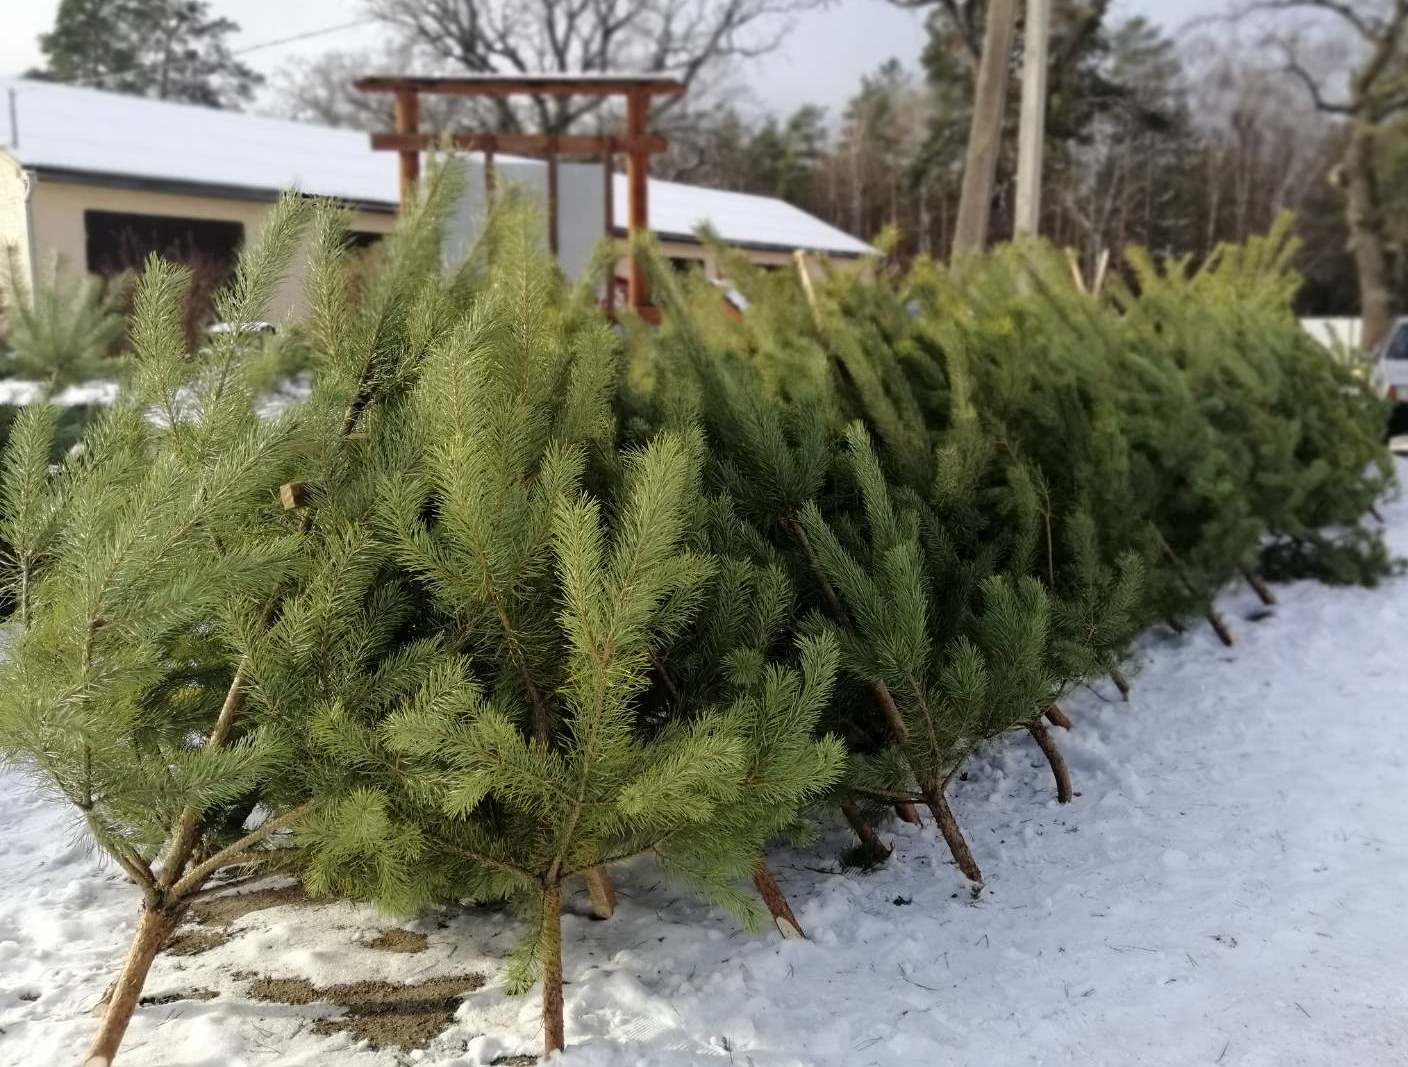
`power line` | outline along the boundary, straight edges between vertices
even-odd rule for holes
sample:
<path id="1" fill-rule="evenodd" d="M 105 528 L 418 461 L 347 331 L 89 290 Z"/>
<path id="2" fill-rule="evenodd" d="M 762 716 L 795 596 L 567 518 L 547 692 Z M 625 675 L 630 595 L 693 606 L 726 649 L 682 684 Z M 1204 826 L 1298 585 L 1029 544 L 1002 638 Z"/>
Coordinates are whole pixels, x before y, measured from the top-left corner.
<path id="1" fill-rule="evenodd" d="M 374 17 L 365 17 L 360 19 L 279 39 L 268 41 L 231 51 L 232 56 L 244 55 L 253 52 L 286 44 L 317 37 L 373 23 L 379 21 Z"/>
<path id="2" fill-rule="evenodd" d="M 230 51 L 230 56 L 235 57 L 287 44 L 318 37 L 370 24 L 379 20 L 373 17 L 365 17 L 360 19 L 281 38 L 262 42 Z M 160 61 L 135 64 L 102 72 L 87 79 L 87 84 L 101 84 L 104 80 L 128 74 L 160 69 L 163 65 Z M 179 68 L 198 61 L 198 58 L 183 62 L 178 60 L 171 63 L 172 67 Z"/>

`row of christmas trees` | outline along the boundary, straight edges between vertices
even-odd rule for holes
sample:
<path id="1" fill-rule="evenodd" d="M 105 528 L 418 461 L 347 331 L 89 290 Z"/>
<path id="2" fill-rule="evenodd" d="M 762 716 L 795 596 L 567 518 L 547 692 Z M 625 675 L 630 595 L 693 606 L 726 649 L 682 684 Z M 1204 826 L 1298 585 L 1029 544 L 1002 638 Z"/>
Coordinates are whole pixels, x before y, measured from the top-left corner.
<path id="1" fill-rule="evenodd" d="M 55 465 L 52 408 L 35 405 L 18 418 L 4 460 L 0 523 L 15 621 L 0 677 L 0 752 L 81 815 L 88 833 L 143 892 L 138 928 L 88 1055 L 102 1065 L 114 1059 L 152 962 L 194 901 L 280 870 L 298 875 L 313 894 L 369 899 L 398 913 L 464 899 L 509 899 L 529 925 L 506 978 L 517 989 L 542 982 L 545 1049 L 563 1046 L 561 910 L 564 886 L 583 878 L 599 915 L 611 914 L 611 865 L 645 853 L 752 926 L 770 912 L 781 930 L 801 932 L 762 857 L 767 844 L 836 808 L 857 834 L 856 862 L 884 861 L 879 822 L 927 808 L 975 891 L 982 877 L 944 788 L 977 748 L 1013 731 L 1032 735 L 1049 758 L 1062 801 L 1072 789 L 1050 729 L 1070 688 L 1108 676 L 1123 690 L 1131 642 L 1145 628 L 1209 616 L 1218 589 L 1263 565 L 1368 582 L 1389 567 L 1380 541 L 1359 522 L 1391 479 L 1372 391 L 1303 338 L 1287 309 L 1292 284 L 1283 234 L 1226 251 L 1196 272 L 1135 259 L 1137 278 L 1102 301 L 1075 290 L 1048 249 L 1014 246 L 949 272 L 925 264 L 900 277 L 762 275 L 730 265 L 750 308 L 740 316 L 705 279 L 655 270 L 663 326 L 608 323 L 586 287 L 569 290 L 544 252 L 530 211 L 506 196 L 475 252 L 449 273 L 441 266 L 440 223 L 456 189 L 440 174 L 370 268 L 349 254 L 341 214 L 291 197 L 280 203 L 218 306 L 225 322 L 257 322 L 288 266 L 311 244 L 308 316 L 297 335 L 317 366 L 309 400 L 275 417 L 260 417 L 256 340 L 236 330 L 188 352 L 183 327 L 184 270 L 154 261 L 140 279 L 130 330 L 135 369 L 120 398 Z"/>

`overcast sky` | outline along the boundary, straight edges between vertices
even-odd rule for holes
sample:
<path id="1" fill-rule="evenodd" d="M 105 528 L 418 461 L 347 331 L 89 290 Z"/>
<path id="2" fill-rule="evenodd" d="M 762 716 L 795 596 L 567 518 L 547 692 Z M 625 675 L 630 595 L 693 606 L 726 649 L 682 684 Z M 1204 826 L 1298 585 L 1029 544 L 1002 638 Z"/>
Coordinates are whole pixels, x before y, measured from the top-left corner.
<path id="1" fill-rule="evenodd" d="M 751 63 L 753 69 L 742 72 L 758 106 L 784 112 L 808 101 L 824 105 L 834 114 L 856 90 L 861 76 L 893 56 L 915 68 L 923 40 L 922 17 L 881 0 L 836 0 L 829 6 L 801 17 L 779 53 Z M 362 15 L 360 3 L 345 0 L 213 0 L 212 9 L 239 22 L 242 28 L 235 47 L 249 47 L 350 22 Z M 51 27 L 58 0 L 4 0 L 0 7 L 0 73 L 13 74 L 42 63 L 35 37 Z M 250 53 L 244 59 L 267 75 L 303 57 L 336 48 L 353 48 L 375 43 L 376 27 L 356 27 Z M 1225 10 L 1230 0 L 1117 0 L 1116 9 L 1123 14 L 1144 14 L 1174 31 L 1191 17 Z"/>

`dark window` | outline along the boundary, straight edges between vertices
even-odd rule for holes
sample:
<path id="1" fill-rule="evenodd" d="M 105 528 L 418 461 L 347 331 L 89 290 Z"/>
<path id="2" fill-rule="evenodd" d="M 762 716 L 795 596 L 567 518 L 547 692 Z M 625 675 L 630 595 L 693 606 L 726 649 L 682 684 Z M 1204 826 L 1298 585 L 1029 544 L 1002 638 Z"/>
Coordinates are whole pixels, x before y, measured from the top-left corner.
<path id="1" fill-rule="evenodd" d="M 669 261 L 671 265 L 676 271 L 687 272 L 693 268 L 702 268 L 705 262 L 701 259 L 691 257 L 671 257 Z"/>
<path id="2" fill-rule="evenodd" d="M 348 233 L 348 244 L 350 248 L 357 250 L 364 250 L 380 243 L 387 235 L 383 233 L 370 231 L 359 231 L 353 230 Z"/>
<path id="3" fill-rule="evenodd" d="M 84 212 L 87 267 L 90 273 L 106 275 L 139 268 L 152 252 L 167 259 L 189 265 L 201 274 L 208 274 L 223 279 L 233 266 L 244 237 L 244 226 L 238 222 L 91 210 Z"/>
<path id="4" fill-rule="evenodd" d="M 1398 325 L 1388 344 L 1385 357 L 1390 360 L 1408 360 L 1408 322 L 1403 322 Z"/>

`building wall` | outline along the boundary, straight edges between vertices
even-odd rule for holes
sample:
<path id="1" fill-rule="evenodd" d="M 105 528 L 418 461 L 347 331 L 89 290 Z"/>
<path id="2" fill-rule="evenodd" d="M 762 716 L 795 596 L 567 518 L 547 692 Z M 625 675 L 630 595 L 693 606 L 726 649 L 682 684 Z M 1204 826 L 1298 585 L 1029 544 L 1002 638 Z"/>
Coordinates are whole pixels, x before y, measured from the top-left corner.
<path id="1" fill-rule="evenodd" d="M 601 164 L 559 163 L 558 196 L 558 228 L 559 262 L 568 279 L 576 280 L 588 266 L 597 245 L 604 237 L 604 179 Z M 463 193 L 447 225 L 446 259 L 457 263 L 468 253 L 483 224 L 487 203 L 482 156 L 474 155 L 459 158 L 454 163 L 463 169 Z M 528 196 L 536 205 L 543 221 L 542 240 L 546 248 L 548 207 L 546 166 L 535 160 L 500 160 L 495 161 L 496 190 L 515 188 Z"/>
<path id="2" fill-rule="evenodd" d="M 6 250 L 12 248 L 16 266 L 27 284 L 31 277 L 30 255 L 31 247 L 26 198 L 26 177 L 21 166 L 11 157 L 0 151 L 0 257 L 0 273 L 8 269 L 10 253 Z"/>
<path id="3" fill-rule="evenodd" d="M 42 176 L 33 182 L 30 195 L 31 238 L 35 257 L 41 264 L 57 256 L 62 269 L 86 270 L 86 239 L 84 211 L 99 210 L 238 222 L 243 225 L 246 243 L 254 238 L 272 204 L 265 202 L 129 189 L 54 180 L 45 181 Z M 270 315 L 275 322 L 287 321 L 301 312 L 305 263 L 302 256 L 277 290 Z M 395 220 L 393 214 L 356 211 L 349 223 L 353 230 L 382 233 L 391 231 Z M 0 184 L 0 201 L 5 196 Z"/>

